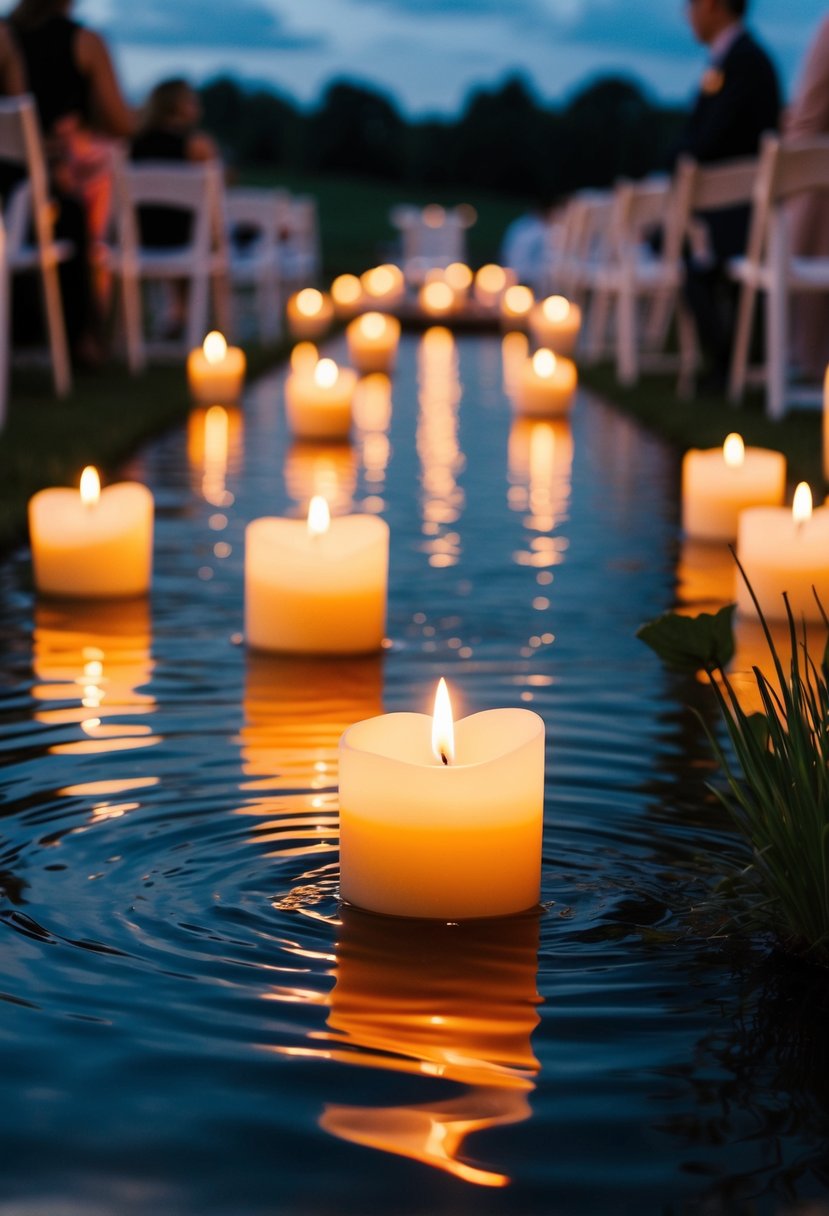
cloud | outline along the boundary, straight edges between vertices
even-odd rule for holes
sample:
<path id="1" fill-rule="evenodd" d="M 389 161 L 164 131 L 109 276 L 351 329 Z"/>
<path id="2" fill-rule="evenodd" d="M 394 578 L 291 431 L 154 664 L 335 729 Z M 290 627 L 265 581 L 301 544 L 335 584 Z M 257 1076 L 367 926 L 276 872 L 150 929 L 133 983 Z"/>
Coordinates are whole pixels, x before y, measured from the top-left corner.
<path id="1" fill-rule="evenodd" d="M 145 0 L 119 10 L 107 25 L 120 43 L 141 46 L 231 49 L 320 50 L 328 41 L 321 35 L 305 33 L 289 28 L 280 14 L 259 0 L 223 0 L 212 4 L 203 0 Z"/>

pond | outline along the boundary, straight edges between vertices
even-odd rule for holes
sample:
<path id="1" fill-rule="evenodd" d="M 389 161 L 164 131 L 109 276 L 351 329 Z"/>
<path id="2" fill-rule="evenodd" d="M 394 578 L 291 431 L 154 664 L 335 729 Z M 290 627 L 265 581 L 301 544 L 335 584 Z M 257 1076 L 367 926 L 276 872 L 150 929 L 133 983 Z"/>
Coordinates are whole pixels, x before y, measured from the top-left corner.
<path id="1" fill-rule="evenodd" d="M 148 446 L 126 472 L 150 484 L 157 501 L 155 578 L 151 602 L 67 605 L 33 599 L 27 552 L 15 553 L 0 570 L 5 651 L 0 718 L 4 803 L 0 849 L 2 1214 L 407 1214 L 772 1213 L 826 1193 L 828 1087 L 824 978 L 715 937 L 722 919 L 706 900 L 724 862 L 741 857 L 739 844 L 704 785 L 713 774 L 706 739 L 690 705 L 715 718 L 704 688 L 666 673 L 633 634 L 694 584 L 693 555 L 678 545 L 678 462 L 673 451 L 588 393 L 580 394 L 571 423 L 513 421 L 504 388 L 514 352 L 497 337 L 433 332 L 404 338 L 396 379 L 364 381 L 352 447 L 292 444 L 282 418 L 282 371 L 251 387 L 242 409 L 194 410 L 186 427 Z M 388 709 L 428 711 L 438 676 L 447 676 L 459 715 L 499 706 L 530 706 L 545 718 L 548 742 L 542 910 L 502 921 L 447 925 L 379 918 L 338 905 L 336 744 L 345 725 Z M 382 513 L 392 528 L 388 647 L 379 657 L 326 661 L 247 654 L 242 637 L 243 527 L 260 514 L 302 514 L 312 493 L 324 492 L 335 507 Z"/>

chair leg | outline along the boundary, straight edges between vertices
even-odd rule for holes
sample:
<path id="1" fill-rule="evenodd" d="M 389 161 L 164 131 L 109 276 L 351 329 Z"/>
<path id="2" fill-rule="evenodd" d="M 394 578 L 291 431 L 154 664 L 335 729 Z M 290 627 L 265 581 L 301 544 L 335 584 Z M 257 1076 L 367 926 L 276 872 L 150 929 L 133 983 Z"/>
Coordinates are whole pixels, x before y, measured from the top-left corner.
<path id="1" fill-rule="evenodd" d="M 638 379 L 637 334 L 637 299 L 631 283 L 623 281 L 618 297 L 616 343 L 616 372 L 619 383 L 626 386 L 635 384 Z"/>
<path id="2" fill-rule="evenodd" d="M 785 288 L 781 281 L 771 284 L 766 294 L 767 347 L 766 354 L 767 369 L 766 410 L 769 417 L 777 421 L 784 416 L 786 404 L 787 355 L 787 302 Z"/>
<path id="3" fill-rule="evenodd" d="M 120 278 L 121 298 L 128 366 L 131 373 L 137 374 L 144 370 L 146 359 L 143 337 L 141 293 L 139 279 L 131 273 L 123 273 Z"/>
<path id="4" fill-rule="evenodd" d="M 209 306 L 208 290 L 209 286 L 207 277 L 204 273 L 191 276 L 189 282 L 187 336 L 188 350 L 201 346 L 202 342 L 207 331 Z"/>
<path id="5" fill-rule="evenodd" d="M 689 399 L 693 394 L 694 378 L 699 356 L 695 325 L 691 312 L 680 293 L 677 300 L 677 331 L 679 350 L 679 373 L 677 387 L 677 395 L 683 399 Z"/>
<path id="6" fill-rule="evenodd" d="M 600 288 L 593 293 L 589 308 L 584 355 L 587 361 L 592 363 L 600 360 L 606 348 L 606 342 L 612 304 L 612 293 L 605 288 Z"/>
<path id="7" fill-rule="evenodd" d="M 739 297 L 737 320 L 733 345 L 729 378 L 729 399 L 735 404 L 739 404 L 744 394 L 748 370 L 749 352 L 756 295 L 756 287 L 750 283 L 742 283 Z"/>
<path id="8" fill-rule="evenodd" d="M 56 264 L 41 265 L 42 285 L 55 392 L 58 397 L 65 397 L 71 390 L 72 380 L 68 345 L 59 283 Z"/>
<path id="9" fill-rule="evenodd" d="M 229 333 L 231 329 L 230 302 L 230 288 L 228 275 L 224 273 L 217 273 L 212 276 L 214 314 L 217 326 L 223 333 Z"/>

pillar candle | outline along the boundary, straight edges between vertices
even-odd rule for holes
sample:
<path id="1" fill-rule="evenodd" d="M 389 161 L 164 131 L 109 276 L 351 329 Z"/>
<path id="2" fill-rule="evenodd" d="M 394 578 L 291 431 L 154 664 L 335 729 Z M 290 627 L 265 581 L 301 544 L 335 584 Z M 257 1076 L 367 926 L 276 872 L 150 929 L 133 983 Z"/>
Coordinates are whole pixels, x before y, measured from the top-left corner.
<path id="1" fill-rule="evenodd" d="M 497 308 L 506 290 L 516 282 L 516 276 L 514 271 L 495 264 L 487 264 L 479 268 L 475 276 L 474 289 L 475 298 L 480 305 L 488 309 L 493 309 Z"/>
<path id="2" fill-rule="evenodd" d="M 402 270 L 394 264 L 383 264 L 365 271 L 360 279 L 361 287 L 367 302 L 372 308 L 386 310 L 393 307 L 400 301 L 405 289 L 405 280 Z"/>
<path id="3" fill-rule="evenodd" d="M 787 595 L 795 618 L 818 623 L 822 619 L 812 591 L 814 585 L 825 609 L 829 606 L 829 508 L 823 507 L 812 511 L 811 492 L 804 482 L 796 490 L 792 508 L 757 507 L 744 510 L 739 518 L 737 553 L 765 616 L 772 620 L 785 617 L 784 591 Z M 737 578 L 737 604 L 740 614 L 754 615 L 755 608 L 743 578 Z"/>
<path id="4" fill-rule="evenodd" d="M 330 297 L 314 288 L 306 288 L 289 297 L 286 307 L 286 312 L 289 330 L 292 336 L 299 339 L 314 339 L 323 336 L 327 331 L 333 318 L 334 308 Z"/>
<path id="5" fill-rule="evenodd" d="M 229 347 L 223 335 L 216 330 L 207 335 L 201 348 L 196 348 L 189 353 L 187 361 L 187 376 L 190 392 L 194 400 L 207 404 L 231 404 L 237 401 L 242 392 L 246 368 L 246 359 L 243 351 L 237 347 Z"/>
<path id="6" fill-rule="evenodd" d="M 581 310 L 577 304 L 569 302 L 564 296 L 550 296 L 534 306 L 530 313 L 529 322 L 535 342 L 542 346 L 550 348 L 558 355 L 571 355 L 575 347 L 581 327 Z"/>
<path id="7" fill-rule="evenodd" d="M 555 356 L 549 349 L 541 349 L 525 362 L 517 385 L 513 403 L 517 412 L 528 415 L 557 416 L 567 414 L 571 410 L 577 385 L 577 374 L 575 364 L 569 359 Z"/>
<path id="8" fill-rule="evenodd" d="M 503 325 L 508 328 L 513 329 L 526 327 L 534 302 L 534 296 L 531 289 L 523 285 L 514 285 L 506 289 L 500 301 L 500 312 Z"/>
<path id="9" fill-rule="evenodd" d="M 335 313 L 339 317 L 351 318 L 360 309 L 363 295 L 363 289 L 359 278 L 351 274 L 341 274 L 332 281 L 330 292 Z"/>
<path id="10" fill-rule="evenodd" d="M 739 514 L 749 506 L 780 506 L 785 499 L 786 461 L 782 453 L 762 448 L 750 447 L 746 449 L 740 436 L 733 432 L 726 439 L 722 447 L 704 450 L 692 449 L 685 454 L 682 467 L 682 526 L 686 535 L 695 539 L 729 540 L 736 538 Z"/>
<path id="11" fill-rule="evenodd" d="M 453 312 L 457 308 L 455 292 L 449 284 L 439 279 L 433 279 L 423 285 L 418 294 L 418 303 L 421 311 L 431 317 L 443 317 Z"/>
<path id="12" fill-rule="evenodd" d="M 323 498 L 314 498 L 307 521 L 266 517 L 251 521 L 246 530 L 245 576 L 245 628 L 247 644 L 254 649 L 277 652 L 324 653 L 369 653 L 381 648 L 385 627 L 389 533 L 388 524 L 374 515 L 351 515 L 328 520 L 328 508 Z"/>
<path id="13" fill-rule="evenodd" d="M 544 723 L 538 715 L 525 709 L 500 709 L 478 713 L 460 721 L 454 731 L 439 687 L 435 717 L 414 713 L 393 713 L 357 723 L 343 733 L 340 752 L 341 898 L 371 911 L 400 916 L 457 919 L 499 916 L 524 911 L 539 900 L 544 783 Z"/>
<path id="14" fill-rule="evenodd" d="M 317 362 L 312 373 L 302 370 L 292 372 L 285 381 L 285 400 L 287 421 L 291 431 L 297 438 L 330 439 L 347 437 L 351 427 L 353 398 L 357 380 L 355 372 L 350 369 L 340 369 L 332 359 L 322 359 Z"/>
<path id="15" fill-rule="evenodd" d="M 369 312 L 350 322 L 346 331 L 350 363 L 361 373 L 383 372 L 387 373 L 393 370 L 396 359 L 401 329 L 400 322 L 394 317 L 377 312 Z"/>
<path id="16" fill-rule="evenodd" d="M 96 469 L 90 467 L 83 472 L 80 492 L 69 488 L 49 488 L 36 493 L 29 503 L 29 525 L 35 583 L 38 591 L 47 595 L 83 598 L 136 596 L 147 592 L 151 578 L 154 504 L 152 495 L 146 487 L 134 482 L 123 482 L 101 489 Z"/>

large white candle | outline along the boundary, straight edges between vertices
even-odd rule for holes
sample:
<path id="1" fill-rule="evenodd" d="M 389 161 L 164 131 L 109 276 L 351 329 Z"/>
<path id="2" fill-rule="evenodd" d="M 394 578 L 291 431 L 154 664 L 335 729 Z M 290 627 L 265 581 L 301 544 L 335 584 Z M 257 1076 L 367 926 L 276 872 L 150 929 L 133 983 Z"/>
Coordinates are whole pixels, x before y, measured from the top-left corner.
<path id="1" fill-rule="evenodd" d="M 388 373 L 392 371 L 396 360 L 401 328 L 400 323 L 395 317 L 374 311 L 366 313 L 350 322 L 346 331 L 350 363 L 361 373 L 383 372 Z"/>
<path id="2" fill-rule="evenodd" d="M 286 313 L 289 331 L 293 337 L 300 339 L 313 339 L 321 337 L 327 332 L 334 315 L 334 308 L 331 297 L 314 288 L 305 288 L 289 297 L 286 306 Z"/>
<path id="3" fill-rule="evenodd" d="M 780 506 L 785 499 L 786 463 L 783 453 L 756 447 L 745 448 L 741 435 L 733 433 L 727 436 L 722 448 L 700 450 L 692 448 L 684 455 L 682 469 L 682 524 L 685 535 L 698 539 L 715 539 L 730 540 L 736 538 L 739 514 L 749 506 Z"/>
<path id="4" fill-rule="evenodd" d="M 246 362 L 244 353 L 239 347 L 229 347 L 223 335 L 216 330 L 207 335 L 201 348 L 196 348 L 189 353 L 187 363 L 187 375 L 190 392 L 194 400 L 207 404 L 233 404 L 241 395 L 245 378 Z"/>
<path id="5" fill-rule="evenodd" d="M 740 516 L 736 551 L 749 579 L 765 616 L 772 620 L 786 616 L 782 593 L 786 592 L 796 620 L 819 622 L 821 618 L 812 588 L 816 589 L 825 609 L 829 603 L 829 507 L 812 510 L 811 492 L 804 482 L 796 490 L 792 509 L 767 507 L 748 508 Z M 739 613 L 752 615 L 755 609 L 744 580 L 737 578 L 737 604 Z"/>
<path id="6" fill-rule="evenodd" d="M 344 900 L 373 911 L 400 916 L 458 919 L 497 916 L 519 912 L 536 904 L 539 900 L 544 782 L 544 723 L 536 713 L 521 709 L 503 709 L 477 713 L 459 722 L 453 734 L 451 715 L 442 718 L 440 689 L 434 718 L 416 713 L 395 713 L 357 723 L 342 734 L 340 756 L 341 894 Z"/>
<path id="7" fill-rule="evenodd" d="M 248 645 L 255 649 L 277 652 L 323 653 L 369 653 L 381 648 L 385 627 L 389 533 L 388 524 L 374 515 L 350 515 L 329 520 L 326 500 L 314 498 L 307 521 L 266 517 L 252 521 L 246 529 L 245 578 L 245 631 Z"/>
<path id="8" fill-rule="evenodd" d="M 536 343 L 549 348 L 559 355 L 571 355 L 578 339 L 581 325 L 581 311 L 578 305 L 569 301 L 564 296 L 550 296 L 535 305 L 530 312 L 529 320 L 531 332 Z"/>
<path id="9" fill-rule="evenodd" d="M 49 488 L 36 493 L 30 501 L 28 511 L 35 584 L 39 592 L 49 595 L 82 598 L 135 596 L 146 593 L 151 579 L 154 504 L 152 494 L 145 486 L 132 482 L 118 483 L 101 490 L 97 471 L 89 466 L 82 475 L 80 492 L 67 488 Z"/>
<path id="10" fill-rule="evenodd" d="M 302 369 L 291 373 L 285 381 L 285 401 L 288 426 L 297 438 L 329 439 L 347 438 L 352 422 L 352 405 L 357 378 L 353 369 L 340 369 L 332 359 L 324 358 L 316 363 L 312 372 Z"/>
<path id="11" fill-rule="evenodd" d="M 571 410 L 577 385 L 577 374 L 575 364 L 569 359 L 556 356 L 548 349 L 542 348 L 524 363 L 513 399 L 513 404 L 517 412 L 528 415 L 555 416 L 565 415 Z"/>

